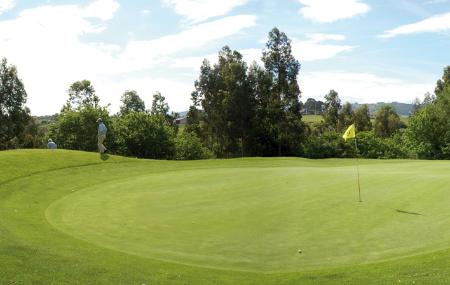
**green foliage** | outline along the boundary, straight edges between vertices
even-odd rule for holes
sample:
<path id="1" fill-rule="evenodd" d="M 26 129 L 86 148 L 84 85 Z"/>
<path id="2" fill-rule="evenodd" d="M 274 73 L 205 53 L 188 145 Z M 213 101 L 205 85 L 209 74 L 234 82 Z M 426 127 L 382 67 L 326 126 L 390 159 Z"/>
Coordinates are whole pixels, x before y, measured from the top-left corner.
<path id="1" fill-rule="evenodd" d="M 325 96 L 324 111 L 323 115 L 324 119 L 324 123 L 327 128 L 334 131 L 338 130 L 339 112 L 341 108 L 341 101 L 339 97 L 337 92 L 333 90 L 329 90 L 331 91 L 326 95 Z"/>
<path id="2" fill-rule="evenodd" d="M 196 134 L 198 138 L 204 138 L 203 134 L 202 129 L 200 125 L 201 121 L 201 111 L 199 110 L 194 106 L 190 106 L 189 110 L 186 116 L 186 124 L 185 129 L 184 131 L 189 133 L 192 132 Z"/>
<path id="3" fill-rule="evenodd" d="M 247 76 L 247 64 L 243 61 L 241 53 L 232 50 L 226 46 L 219 52 L 218 63 L 211 67 L 208 61 L 204 60 L 199 78 L 195 83 L 196 90 L 192 93 L 192 99 L 195 107 L 200 105 L 204 112 L 203 123 L 202 127 L 205 133 L 204 139 L 206 144 L 212 149 L 217 156 L 222 157 L 236 156 L 251 147 L 248 143 L 252 130 L 252 124 L 254 120 L 254 101 Z M 199 132 L 199 120 L 198 115 L 193 108 L 188 116 L 193 131 Z"/>
<path id="4" fill-rule="evenodd" d="M 152 116 L 153 115 L 165 117 L 169 115 L 169 107 L 166 101 L 165 102 L 165 98 L 160 92 L 156 92 L 153 96 L 151 111 Z"/>
<path id="5" fill-rule="evenodd" d="M 356 128 L 357 131 L 369 131 L 373 128 L 372 124 L 368 107 L 366 104 L 364 104 L 356 109 L 353 113 L 353 118 Z"/>
<path id="6" fill-rule="evenodd" d="M 413 114 L 409 121 L 409 125 L 407 130 L 409 146 L 416 152 L 419 158 L 434 159 L 450 159 L 450 120 L 448 119 L 450 115 L 450 66 L 446 66 L 442 79 L 438 80 L 435 92 L 436 96 L 426 96 L 422 108 Z"/>
<path id="7" fill-rule="evenodd" d="M 36 118 L 31 118 L 28 124 L 25 128 L 23 134 L 23 140 L 22 147 L 25 148 L 44 148 L 47 142 L 47 130 L 45 127 L 40 125 Z"/>
<path id="8" fill-rule="evenodd" d="M 374 127 L 375 134 L 381 137 L 389 137 L 402 127 L 404 127 L 403 123 L 401 122 L 400 118 L 393 107 L 389 105 L 383 105 L 378 111 L 375 116 Z"/>
<path id="9" fill-rule="evenodd" d="M 338 122 L 337 127 L 338 125 L 338 130 L 346 130 L 348 126 L 349 126 L 355 122 L 354 119 L 354 113 L 352 109 L 352 105 L 348 102 L 346 102 L 342 107 L 338 116 Z"/>
<path id="10" fill-rule="evenodd" d="M 411 146 L 417 153 L 419 158 L 437 159 L 450 158 L 450 124 L 447 114 L 440 105 L 428 105 L 416 112 L 410 120 L 408 129 L 409 139 L 412 141 Z"/>
<path id="11" fill-rule="evenodd" d="M 125 155 L 141 158 L 166 159 L 172 159 L 175 155 L 175 137 L 174 130 L 169 126 L 161 116 L 148 114 L 143 112 L 132 112 L 118 118 L 115 122 L 114 126 L 116 134 L 116 142 L 118 146 L 118 152 Z"/>
<path id="12" fill-rule="evenodd" d="M 298 76 L 301 65 L 293 56 L 292 51 L 291 41 L 286 34 L 282 32 L 277 28 L 273 28 L 269 33 L 266 48 L 263 52 L 262 60 L 266 70 L 272 80 L 268 95 L 270 95 L 267 101 L 268 105 L 264 106 L 269 125 L 267 128 L 275 134 L 278 147 L 278 155 L 292 155 L 297 153 L 296 145 L 303 139 L 305 126 L 301 121 L 301 114 L 300 89 L 298 85 Z"/>
<path id="13" fill-rule="evenodd" d="M 355 157 L 355 149 L 353 144 L 349 143 L 353 141 L 350 141 L 346 144 L 342 138 L 342 134 L 340 133 L 330 131 L 316 136 L 311 136 L 303 143 L 302 147 L 304 156 L 310 158 L 336 158 Z"/>
<path id="14" fill-rule="evenodd" d="M 77 81 L 73 83 L 70 87 L 68 91 L 69 98 L 68 99 L 65 108 L 74 110 L 78 109 L 87 108 L 95 109 L 99 107 L 99 103 L 100 99 L 95 93 L 95 89 L 94 88 L 89 80 L 83 80 L 81 81 Z"/>
<path id="15" fill-rule="evenodd" d="M 191 132 L 184 131 L 179 134 L 178 135 L 175 141 L 175 145 L 176 153 L 175 159 L 180 160 L 194 160 L 210 158 L 213 156 L 208 149 L 202 145 L 200 140 L 195 133 Z"/>
<path id="16" fill-rule="evenodd" d="M 6 58 L 3 58 L 0 63 L 0 150 L 15 148 L 22 146 L 24 138 L 23 133 L 31 118 L 29 109 L 25 107 L 27 96 L 23 83 L 19 77 L 16 67 L 12 65 L 8 65 Z"/>
<path id="17" fill-rule="evenodd" d="M 403 139 L 400 133 L 392 137 L 387 138 L 383 138 L 375 135 L 372 131 L 366 131 L 364 132 L 358 132 L 357 137 L 358 155 L 365 158 L 381 158 L 385 159 L 400 158 L 408 158 L 408 154 L 404 147 L 402 143 Z"/>
<path id="18" fill-rule="evenodd" d="M 304 114 L 307 115 L 317 115 L 322 114 L 323 109 L 324 107 L 324 103 L 321 101 L 320 100 L 318 101 L 313 98 L 308 98 L 305 102 L 303 106 Z"/>
<path id="19" fill-rule="evenodd" d="M 122 105 L 120 107 L 120 113 L 124 115 L 129 113 L 132 112 L 145 112 L 145 104 L 143 100 L 141 99 L 136 91 L 132 90 L 131 91 L 127 90 L 128 91 L 125 91 L 121 98 Z"/>
<path id="20" fill-rule="evenodd" d="M 389 138 L 384 138 L 377 136 L 372 131 L 357 132 L 357 151 L 355 147 L 355 140 L 353 139 L 345 142 L 342 137 L 342 132 L 335 132 L 327 131 L 323 133 L 310 136 L 306 142 L 302 145 L 303 149 L 303 156 L 311 158 L 336 158 L 359 157 L 376 159 L 381 158 L 385 159 L 390 158 L 408 158 L 410 155 L 403 144 L 404 139 L 401 134 L 399 134 Z"/>
<path id="21" fill-rule="evenodd" d="M 56 142 L 59 148 L 89 151 L 97 151 L 97 125 L 96 120 L 101 117 L 108 129 L 107 140 L 106 138 L 105 146 L 110 150 L 110 146 L 114 140 L 113 135 L 114 133 L 111 128 L 111 122 L 107 108 L 101 108 L 83 107 L 76 110 L 64 109 L 59 115 L 55 123 L 50 128 L 49 136 Z"/>

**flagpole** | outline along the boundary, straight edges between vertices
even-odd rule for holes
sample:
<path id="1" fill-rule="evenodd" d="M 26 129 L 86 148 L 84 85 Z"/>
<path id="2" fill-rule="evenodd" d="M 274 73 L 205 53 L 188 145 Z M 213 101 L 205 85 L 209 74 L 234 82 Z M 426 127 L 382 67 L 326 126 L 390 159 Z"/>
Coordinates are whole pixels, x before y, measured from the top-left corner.
<path id="1" fill-rule="evenodd" d="M 359 198 L 359 202 L 362 202 L 361 196 L 360 181 L 359 167 L 358 160 L 358 154 L 357 139 L 355 134 L 355 142 L 356 158 L 356 162 L 357 176 L 358 188 Z"/>

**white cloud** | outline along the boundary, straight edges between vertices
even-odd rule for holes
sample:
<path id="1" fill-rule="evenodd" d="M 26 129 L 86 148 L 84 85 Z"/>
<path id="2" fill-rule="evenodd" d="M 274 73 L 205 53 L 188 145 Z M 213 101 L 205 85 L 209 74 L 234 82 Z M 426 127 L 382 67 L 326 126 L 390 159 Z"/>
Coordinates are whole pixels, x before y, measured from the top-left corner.
<path id="1" fill-rule="evenodd" d="M 9 62 L 17 66 L 20 76 L 23 80 L 29 96 L 28 104 L 32 109 L 33 113 L 39 114 L 59 111 L 67 97 L 66 91 L 71 82 L 85 78 L 94 78 L 98 72 L 107 71 L 111 66 L 111 57 L 109 53 L 114 49 L 112 45 L 86 44 L 80 42 L 79 37 L 85 34 L 99 33 L 106 28 L 102 25 L 94 25 L 85 18 L 86 14 L 84 9 L 73 5 L 62 5 L 60 6 L 44 6 L 22 11 L 16 19 L 0 22 L 0 55 L 8 58 Z"/>
<path id="2" fill-rule="evenodd" d="M 210 54 L 202 56 L 186 57 L 181 57 L 173 59 L 169 64 L 170 68 L 189 69 L 196 72 L 199 71 L 204 59 L 208 60 L 212 65 L 218 62 L 218 53 L 213 53 L 215 54 Z M 242 55 L 245 62 L 250 66 L 254 61 L 261 65 L 262 65 L 261 58 L 262 54 L 262 50 L 258 49 L 244 49 L 239 51 Z"/>
<path id="3" fill-rule="evenodd" d="M 121 54 L 121 61 L 128 63 L 123 68 L 130 70 L 136 70 L 143 69 L 161 62 L 170 60 L 167 56 L 172 55 L 178 52 L 191 50 L 205 45 L 220 39 L 225 38 L 238 33 L 246 28 L 253 27 L 256 23 L 256 17 L 252 15 L 239 15 L 227 17 L 214 21 L 193 26 L 186 30 L 174 35 L 165 36 L 154 40 L 144 41 L 133 41 L 128 44 L 123 54 Z"/>
<path id="4" fill-rule="evenodd" d="M 429 1 L 425 1 L 425 4 L 431 5 L 434 4 L 439 4 L 448 2 L 448 0 L 427 0 Z"/>
<path id="5" fill-rule="evenodd" d="M 306 18 L 311 19 L 318 22 L 329 23 L 339 20 L 344 19 L 351 18 L 357 15 L 363 14 L 367 13 L 370 9 L 368 5 L 364 3 L 359 0 L 298 0 L 304 7 L 300 8 L 300 13 Z"/>
<path id="6" fill-rule="evenodd" d="M 378 37 L 385 38 L 390 38 L 402 35 L 425 32 L 440 32 L 450 30 L 450 13 L 446 13 L 444 14 L 436 15 L 421 21 L 414 23 L 400 26 L 396 28 L 386 31 Z"/>
<path id="7" fill-rule="evenodd" d="M 126 89 L 137 89 L 152 93 L 157 90 L 162 91 L 174 110 L 182 103 L 187 105 L 192 87 L 192 78 L 184 78 L 185 82 L 177 80 L 177 75 L 162 76 L 157 68 L 166 66 L 169 59 L 181 51 L 195 49 L 240 32 L 247 27 L 253 26 L 256 20 L 255 16 L 235 16 L 195 26 L 176 34 L 148 41 L 132 41 L 122 46 L 98 42 L 83 42 L 81 37 L 88 34 L 92 35 L 99 34 L 107 28 L 106 21 L 111 18 L 118 7 L 115 1 L 93 0 L 88 6 L 66 5 L 48 5 L 22 11 L 15 19 L 0 21 L 0 57 L 6 57 L 10 63 L 16 65 L 28 93 L 28 102 L 33 114 L 47 114 L 59 111 L 67 98 L 67 89 L 75 80 L 88 79 L 92 81 L 103 104 L 112 103 L 113 108 L 117 107 L 122 92 Z M 112 89 L 108 86 L 117 86 L 124 89 Z M 135 88 L 132 83 L 139 85 Z"/>
<path id="8" fill-rule="evenodd" d="M 333 89 L 339 93 L 340 98 L 344 101 L 363 103 L 386 102 L 390 102 L 394 101 L 401 102 L 412 102 L 416 97 L 421 98 L 428 91 L 432 91 L 435 86 L 431 83 L 413 83 L 397 79 L 382 77 L 368 73 L 360 73 L 338 72 L 307 72 L 302 74 L 300 78 L 300 86 L 303 93 L 303 100 L 310 97 L 323 100 L 324 95 Z"/>
<path id="9" fill-rule="evenodd" d="M 177 80 L 163 77 L 143 76 L 139 77 L 129 78 L 122 80 L 101 80 L 101 79 L 93 81 L 94 85 L 98 94 L 109 94 L 108 98 L 111 103 L 111 109 L 116 111 L 119 110 L 121 94 L 126 90 L 133 90 L 137 91 L 139 95 L 145 102 L 147 108 L 151 108 L 152 96 L 157 90 L 162 93 L 170 107 L 170 110 L 178 112 L 187 110 L 189 105 L 191 104 L 190 97 L 191 92 L 194 90 L 194 77 L 184 78 L 184 80 Z"/>
<path id="10" fill-rule="evenodd" d="M 337 34 L 313 34 L 309 35 L 307 40 L 292 39 L 292 50 L 295 57 L 302 62 L 307 62 L 328 59 L 332 58 L 341 53 L 350 51 L 356 48 L 356 46 L 344 45 L 326 43 L 324 42 L 331 41 L 342 41 L 346 39 L 345 36 Z"/>
<path id="11" fill-rule="evenodd" d="M 15 7 L 16 3 L 16 0 L 0 0 L 0 15 L 5 12 Z"/>
<path id="12" fill-rule="evenodd" d="M 190 21 L 194 23 L 198 23 L 214 17 L 226 15 L 229 12 L 234 8 L 245 4 L 250 0 L 228 0 L 224 1 L 216 0 L 162 0 L 167 5 L 173 7 L 176 13 L 185 17 Z"/>
<path id="13" fill-rule="evenodd" d="M 113 0 L 98 0 L 88 5 L 84 10 L 84 15 L 87 17 L 91 17 L 100 19 L 104 21 L 109 20 L 110 20 L 118 9 L 119 9 L 120 5 L 117 1 Z"/>

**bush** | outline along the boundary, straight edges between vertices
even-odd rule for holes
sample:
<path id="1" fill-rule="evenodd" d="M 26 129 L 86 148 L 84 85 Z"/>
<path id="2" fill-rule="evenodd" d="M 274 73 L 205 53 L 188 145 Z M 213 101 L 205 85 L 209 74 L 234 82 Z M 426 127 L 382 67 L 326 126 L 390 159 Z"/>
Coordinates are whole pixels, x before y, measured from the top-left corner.
<path id="1" fill-rule="evenodd" d="M 56 142 L 59 148 L 89 151 L 97 151 L 97 130 L 98 126 L 96 122 L 97 118 L 102 118 L 108 128 L 107 138 L 105 144 L 107 146 L 114 141 L 113 134 L 114 133 L 111 129 L 109 114 L 106 108 L 101 108 L 86 107 L 75 110 L 65 109 L 60 113 L 55 122 L 50 128 L 49 136 Z"/>
<path id="2" fill-rule="evenodd" d="M 341 158 L 356 157 L 355 144 L 353 139 L 346 142 L 343 139 L 341 133 L 331 132 L 325 132 L 325 133 L 309 137 L 303 145 L 303 156 L 310 158 Z M 408 151 L 403 142 L 404 137 L 399 133 L 390 138 L 382 138 L 375 135 L 373 131 L 357 132 L 358 157 L 367 158 L 404 158 L 409 157 Z"/>
<path id="3" fill-rule="evenodd" d="M 176 155 L 176 160 L 193 160 L 211 158 L 212 156 L 211 152 L 207 148 L 203 146 L 200 140 L 195 133 L 191 132 L 183 132 L 179 134 L 175 141 Z"/>
<path id="4" fill-rule="evenodd" d="M 374 132 L 369 131 L 367 132 L 359 132 L 357 135 L 357 139 L 359 155 L 364 158 L 404 158 L 408 158 L 408 152 L 404 146 L 403 139 L 404 139 L 401 133 L 395 133 L 392 137 L 388 138 L 383 138 L 378 136 L 374 134 Z"/>
<path id="5" fill-rule="evenodd" d="M 345 142 L 342 137 L 342 134 L 335 132 L 325 132 L 325 133 L 317 135 L 310 136 L 302 146 L 303 150 L 303 156 L 310 158 L 336 158 L 355 157 L 354 145 L 351 141 Z"/>
<path id="6" fill-rule="evenodd" d="M 175 157 L 175 135 L 173 129 L 167 125 L 165 119 L 162 117 L 153 115 L 143 112 L 131 112 L 119 118 L 115 121 L 116 139 L 116 143 L 120 154 L 142 158 L 165 159 L 171 159 Z"/>

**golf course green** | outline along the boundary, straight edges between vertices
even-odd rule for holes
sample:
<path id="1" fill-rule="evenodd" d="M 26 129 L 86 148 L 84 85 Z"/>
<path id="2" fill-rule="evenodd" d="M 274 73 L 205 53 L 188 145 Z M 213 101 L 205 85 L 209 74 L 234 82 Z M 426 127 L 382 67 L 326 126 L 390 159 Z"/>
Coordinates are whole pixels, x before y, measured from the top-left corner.
<path id="1" fill-rule="evenodd" d="M 144 160 L 73 151 L 20 150 L 0 152 L 0 284 L 332 284 L 450 284 L 450 161 L 384 160 L 359 160 L 359 167 L 363 203 L 359 202 L 355 160 L 339 159 L 311 160 L 299 158 L 255 158 L 195 161 L 166 161 Z"/>

